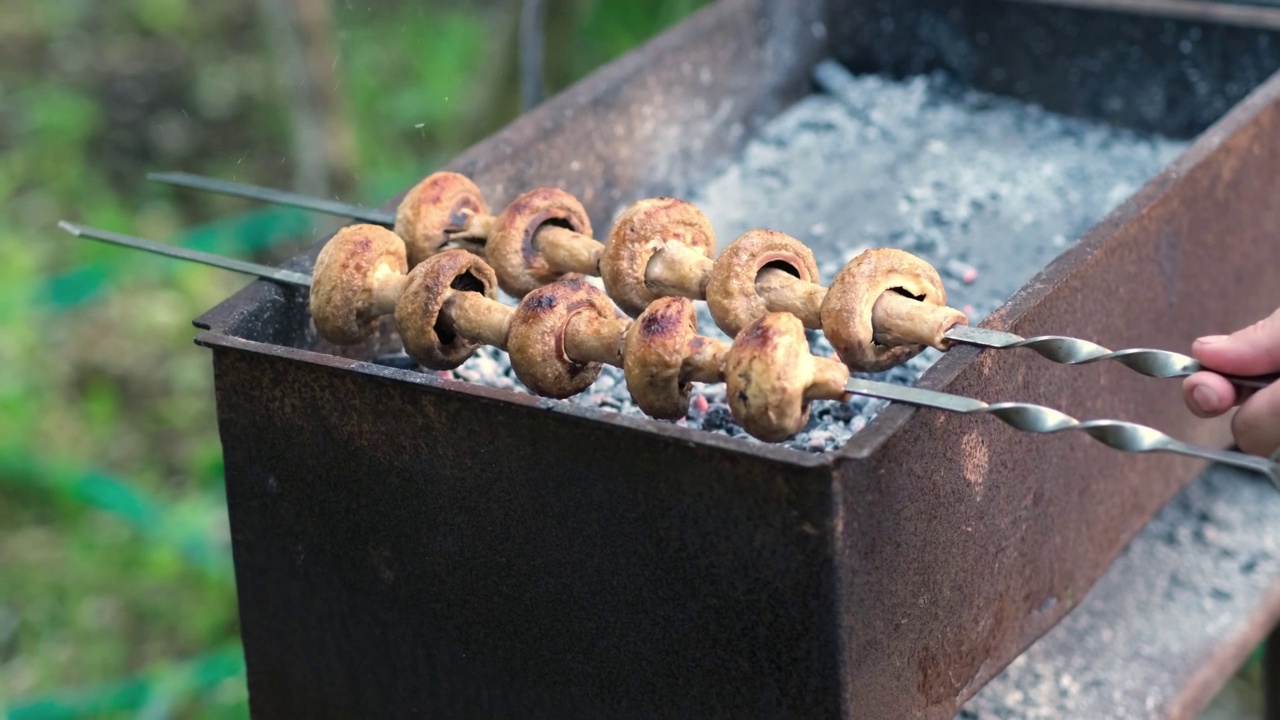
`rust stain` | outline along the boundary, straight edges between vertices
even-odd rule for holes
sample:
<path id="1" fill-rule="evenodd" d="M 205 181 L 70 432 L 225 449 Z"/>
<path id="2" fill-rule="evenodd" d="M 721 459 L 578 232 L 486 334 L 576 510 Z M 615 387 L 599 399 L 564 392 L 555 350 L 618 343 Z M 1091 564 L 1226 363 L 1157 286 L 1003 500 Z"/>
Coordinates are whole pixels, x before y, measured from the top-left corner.
<path id="1" fill-rule="evenodd" d="M 990 463 L 989 450 L 985 441 L 977 431 L 970 431 L 961 438 L 961 466 L 962 476 L 974 489 L 977 497 L 981 497 L 985 479 L 988 473 Z"/>

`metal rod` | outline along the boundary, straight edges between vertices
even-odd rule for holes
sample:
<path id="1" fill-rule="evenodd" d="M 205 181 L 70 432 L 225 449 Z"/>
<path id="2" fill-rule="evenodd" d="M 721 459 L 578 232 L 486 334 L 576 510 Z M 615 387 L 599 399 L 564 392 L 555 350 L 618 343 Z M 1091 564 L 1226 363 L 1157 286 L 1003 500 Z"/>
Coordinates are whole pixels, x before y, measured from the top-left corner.
<path id="1" fill-rule="evenodd" d="M 945 338 L 954 342 L 995 349 L 1027 348 L 1054 362 L 1070 365 L 1078 365 L 1104 361 L 1116 361 L 1143 375 L 1161 378 L 1180 378 L 1206 369 L 1193 357 L 1169 351 L 1141 348 L 1114 351 L 1082 339 L 1059 336 L 1041 336 L 1027 338 L 1011 333 L 964 325 L 956 325 L 944 333 Z M 1264 388 L 1280 380 L 1280 374 L 1243 377 L 1218 373 L 1235 385 L 1246 388 Z"/>
<path id="2" fill-rule="evenodd" d="M 395 223 L 395 214 L 383 210 L 264 187 L 222 180 L 181 172 L 162 172 L 147 174 L 147 180 L 220 194 L 256 200 L 344 217 L 348 217 L 357 221 L 393 227 Z"/>
<path id="3" fill-rule="evenodd" d="M 1199 0 L 1007 0 L 1019 2 L 1073 7 L 1110 12 L 1126 12 L 1215 24 L 1230 25 L 1251 28 L 1280 29 L 1280 9 L 1255 5 L 1217 2 L 1206 2 Z"/>
<path id="4" fill-rule="evenodd" d="M 846 389 L 849 393 L 963 414 L 989 414 L 1022 431 L 1050 434 L 1067 431 L 1083 432 L 1113 448 L 1130 452 L 1169 452 L 1196 457 L 1262 473 L 1280 490 L 1280 466 L 1274 461 L 1241 453 L 1203 447 L 1181 442 L 1152 428 L 1120 420 L 1102 420 L 1080 421 L 1049 407 L 1017 402 L 989 404 L 977 399 L 918 388 L 854 378 L 848 382 Z M 311 277 L 303 273 L 237 260 L 195 250 L 162 244 L 106 230 L 60 221 L 58 226 L 73 235 L 185 260 L 303 287 L 311 287 Z"/>
<path id="5" fill-rule="evenodd" d="M 301 287 L 311 287 L 311 277 L 307 274 L 234 259 L 190 249 L 162 244 L 135 237 L 60 220 L 59 227 L 73 235 L 175 258 L 199 263 L 226 270 L 237 272 Z"/>
<path id="6" fill-rule="evenodd" d="M 1163 378 L 1185 377 L 1204 368 L 1194 359 L 1182 354 L 1152 349 L 1131 349 L 1114 351 L 1084 340 L 1058 336 L 1043 336 L 1026 339 L 1014 334 L 957 324 L 948 330 L 944 337 L 954 342 L 996 349 L 1026 347 L 1055 362 L 1072 365 L 1109 360 L 1115 360 L 1144 375 Z M 294 193 L 178 172 L 148 173 L 148 180 L 239 197 L 259 200 L 353 218 L 359 221 L 394 227 L 394 214 L 371 208 L 321 199 Z M 1252 378 L 1222 375 L 1234 384 L 1246 388 L 1264 388 L 1280 379 L 1280 373 Z"/>
<path id="7" fill-rule="evenodd" d="M 1169 452 L 1217 462 L 1262 474 L 1280 490 L 1280 465 L 1271 460 L 1238 452 L 1203 447 L 1179 441 L 1153 428 L 1125 421 L 1108 419 L 1081 421 L 1048 407 L 1024 403 L 1011 402 L 991 404 L 975 399 L 924 389 L 855 378 L 849 381 L 846 390 L 850 393 L 918 406 L 965 414 L 990 414 L 1016 429 L 1029 433 L 1048 434 L 1071 431 L 1083 432 L 1094 439 L 1115 449 L 1130 452 Z"/>

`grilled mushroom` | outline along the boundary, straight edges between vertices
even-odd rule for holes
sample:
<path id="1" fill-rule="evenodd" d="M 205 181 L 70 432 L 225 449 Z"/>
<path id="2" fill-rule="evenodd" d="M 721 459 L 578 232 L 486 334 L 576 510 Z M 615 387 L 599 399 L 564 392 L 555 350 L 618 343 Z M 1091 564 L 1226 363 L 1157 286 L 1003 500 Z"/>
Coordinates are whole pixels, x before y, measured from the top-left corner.
<path id="1" fill-rule="evenodd" d="M 787 311 L 799 315 L 805 326 L 816 329 L 821 327 L 821 320 L 816 307 L 806 313 L 804 298 L 817 296 L 819 302 L 826 290 L 818 284 L 819 274 L 812 251 L 798 240 L 781 232 L 770 230 L 754 230 L 745 234 L 726 247 L 714 264 L 706 290 L 708 307 L 720 328 L 730 335 L 735 335 L 746 325 L 770 311 Z M 758 286 L 761 280 L 770 281 L 771 275 L 774 282 L 768 286 L 767 299 Z"/>
<path id="2" fill-rule="evenodd" d="M 379 318 L 391 311 L 404 283 L 407 268 L 406 247 L 402 239 L 390 230 L 376 225 L 358 224 L 342 228 L 320 251 L 315 264 L 310 292 L 310 310 L 320 336 L 336 344 L 351 345 L 361 342 L 372 334 Z"/>
<path id="3" fill-rule="evenodd" d="M 960 311 L 946 306 L 946 293 L 937 270 L 923 260 L 902 250 L 883 248 L 864 251 L 848 263 L 837 275 L 827 293 L 821 309 L 822 326 L 827 337 L 843 361 L 856 371 L 877 372 L 905 362 L 930 346 L 943 350 L 949 347 L 942 334 L 955 324 L 967 323 L 967 317 Z"/>
<path id="4" fill-rule="evenodd" d="M 604 293 L 581 277 L 574 275 L 536 289 L 524 297 L 512 316 L 507 344 L 512 367 L 518 378 L 534 393 L 550 398 L 565 398 L 582 391 L 595 380 L 602 368 L 601 362 L 592 359 L 584 362 L 571 359 L 566 352 L 566 330 L 571 320 L 580 313 L 594 315 L 596 319 L 607 320 L 616 317 L 616 309 Z M 613 331 L 615 347 L 620 333 Z M 593 338 L 601 333 L 592 333 Z"/>
<path id="5" fill-rule="evenodd" d="M 581 203 L 569 193 L 555 188 L 540 188 L 522 194 L 502 211 L 491 223 L 484 253 L 496 272 L 503 290 L 514 297 L 521 297 L 539 287 L 555 281 L 570 271 L 581 270 L 584 262 L 593 274 L 601 249 L 600 243 L 590 237 L 592 231 L 589 218 Z M 556 245 L 554 254 L 559 262 L 549 262 L 549 245 Z"/>
<path id="6" fill-rule="evenodd" d="M 715 236 L 710 222 L 694 205 L 679 199 L 664 197 L 641 200 L 628 207 L 615 222 L 601 257 L 599 270 L 608 294 L 626 314 L 636 317 L 659 297 L 672 295 L 701 298 L 715 248 Z"/>
<path id="7" fill-rule="evenodd" d="M 749 434 L 763 441 L 778 442 L 793 436 L 801 430 L 808 420 L 811 401 L 817 399 L 844 399 L 849 369 L 838 361 L 811 355 L 802 322 L 791 313 L 767 313 L 746 326 L 736 337 L 726 357 L 724 372 L 727 399 L 734 417 Z"/>
<path id="8" fill-rule="evenodd" d="M 687 414 L 691 393 L 691 382 L 717 382 L 721 380 L 724 355 L 729 345 L 697 334 L 696 313 L 692 301 L 682 297 L 658 298 L 631 324 L 626 333 L 623 364 L 626 383 L 637 406 L 648 415 L 660 419 L 679 419 Z"/>
<path id="9" fill-rule="evenodd" d="M 450 172 L 435 172 L 412 187 L 397 207 L 394 231 L 406 242 L 410 267 L 415 266 L 440 249 L 450 238 L 451 232 L 461 229 L 469 216 L 488 214 L 488 208 L 480 189 L 466 176 Z"/>
<path id="10" fill-rule="evenodd" d="M 443 370 L 459 367 L 486 340 L 501 347 L 511 309 L 495 301 L 497 281 L 493 271 L 482 259 L 466 251 L 451 249 L 429 257 L 411 271 L 395 307 L 395 318 L 407 354 L 425 368 Z"/>

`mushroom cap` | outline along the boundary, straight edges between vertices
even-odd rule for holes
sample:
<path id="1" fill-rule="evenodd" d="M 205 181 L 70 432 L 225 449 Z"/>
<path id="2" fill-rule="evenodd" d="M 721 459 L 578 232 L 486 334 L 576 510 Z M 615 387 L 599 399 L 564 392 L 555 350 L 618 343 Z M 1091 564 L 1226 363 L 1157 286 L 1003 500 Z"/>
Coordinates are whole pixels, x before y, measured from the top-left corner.
<path id="1" fill-rule="evenodd" d="M 824 299 L 821 312 L 824 333 L 844 363 L 854 370 L 862 372 L 879 372 L 905 362 L 921 352 L 925 346 L 919 344 L 890 346 L 880 345 L 874 341 L 873 308 L 881 294 L 888 291 L 903 291 L 923 302 L 938 306 L 946 306 L 946 293 L 937 270 L 924 260 L 908 252 L 891 248 L 868 249 L 855 257 L 837 274 Z"/>
<path id="2" fill-rule="evenodd" d="M 766 314 L 749 324 L 736 336 L 725 362 L 726 396 L 735 420 L 750 434 L 763 441 L 776 442 L 792 437 L 803 428 L 809 418 L 810 402 L 804 397 L 815 376 L 815 358 L 810 352 L 803 325 L 797 317 L 788 313 L 775 312 Z"/>
<path id="3" fill-rule="evenodd" d="M 491 299 L 496 299 L 497 280 L 493 270 L 478 256 L 459 249 L 449 249 L 429 257 L 411 271 L 395 309 L 396 322 L 407 354 L 423 367 L 435 370 L 446 370 L 456 368 L 467 360 L 481 344 L 460 336 L 439 316 L 451 292 L 479 292 Z"/>
<path id="4" fill-rule="evenodd" d="M 690 383 L 682 379 L 682 367 L 690 351 L 690 344 L 698 338 L 696 313 L 692 299 L 681 297 L 666 297 L 655 300 L 629 327 L 625 338 L 623 367 L 626 382 L 633 400 L 640 409 L 653 418 L 677 420 L 687 414 L 692 388 Z"/>
<path id="5" fill-rule="evenodd" d="M 638 200 L 625 210 L 613 225 L 600 262 L 601 276 L 608 294 L 626 314 L 636 317 L 658 298 L 648 287 L 645 279 L 649 260 L 657 251 L 669 244 L 679 244 L 700 251 L 708 258 L 713 257 L 716 245 L 715 235 L 711 223 L 696 206 L 683 200 L 667 197 Z"/>
<path id="6" fill-rule="evenodd" d="M 518 379 L 532 392 L 540 396 L 561 399 L 580 393 L 594 382 L 603 367 L 599 362 L 579 363 L 571 361 L 564 351 L 564 336 L 568 322 L 578 312 L 594 313 L 603 318 L 616 317 L 616 309 L 605 294 L 576 273 L 533 290 L 522 299 L 511 320 L 507 345 L 512 367 Z"/>
<path id="7" fill-rule="evenodd" d="M 391 275 L 402 275 L 407 271 L 406 248 L 400 237 L 386 228 L 369 224 L 357 224 L 341 228 L 322 248 L 315 262 L 310 293 L 310 307 L 317 331 L 324 339 L 337 345 L 350 345 L 358 343 L 371 335 L 382 312 L 375 298 L 375 291 L 380 281 Z"/>
<path id="8" fill-rule="evenodd" d="M 489 213 L 488 208 L 482 193 L 473 181 L 461 174 L 450 172 L 435 172 L 425 178 L 408 191 L 397 208 L 394 230 L 406 243 L 410 267 L 415 266 L 438 251 L 449 239 L 449 233 L 463 227 L 469 215 Z"/>
<path id="9" fill-rule="evenodd" d="M 563 275 L 550 267 L 536 246 L 536 236 L 539 229 L 546 224 L 554 224 L 590 237 L 592 231 L 589 218 L 581 203 L 571 193 L 555 188 L 538 188 L 520 195 L 498 215 L 485 245 L 485 255 L 496 271 L 502 289 L 514 297 L 521 297 L 535 289 L 559 279 Z"/>
<path id="10" fill-rule="evenodd" d="M 706 291 L 707 306 L 718 326 L 729 335 L 736 335 L 743 327 L 770 311 L 757 291 L 756 280 L 763 267 L 773 264 L 804 281 L 815 283 L 819 282 L 819 274 L 814 256 L 811 250 L 797 239 L 778 231 L 761 229 L 747 232 L 725 248 L 715 262 Z"/>

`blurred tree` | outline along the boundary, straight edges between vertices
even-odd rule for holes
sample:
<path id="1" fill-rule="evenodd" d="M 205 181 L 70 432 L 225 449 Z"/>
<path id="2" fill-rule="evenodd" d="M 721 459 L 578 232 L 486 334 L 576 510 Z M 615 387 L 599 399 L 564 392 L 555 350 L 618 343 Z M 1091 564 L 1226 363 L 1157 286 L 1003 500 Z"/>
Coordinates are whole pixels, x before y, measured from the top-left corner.
<path id="1" fill-rule="evenodd" d="M 296 164 L 292 186 L 299 191 L 323 197 L 351 195 L 355 187 L 355 141 L 345 97 L 341 93 L 336 67 L 339 60 L 332 9 L 328 0 L 257 0 L 262 19 L 263 44 L 271 51 L 279 86 L 291 114 L 292 155 Z"/>

